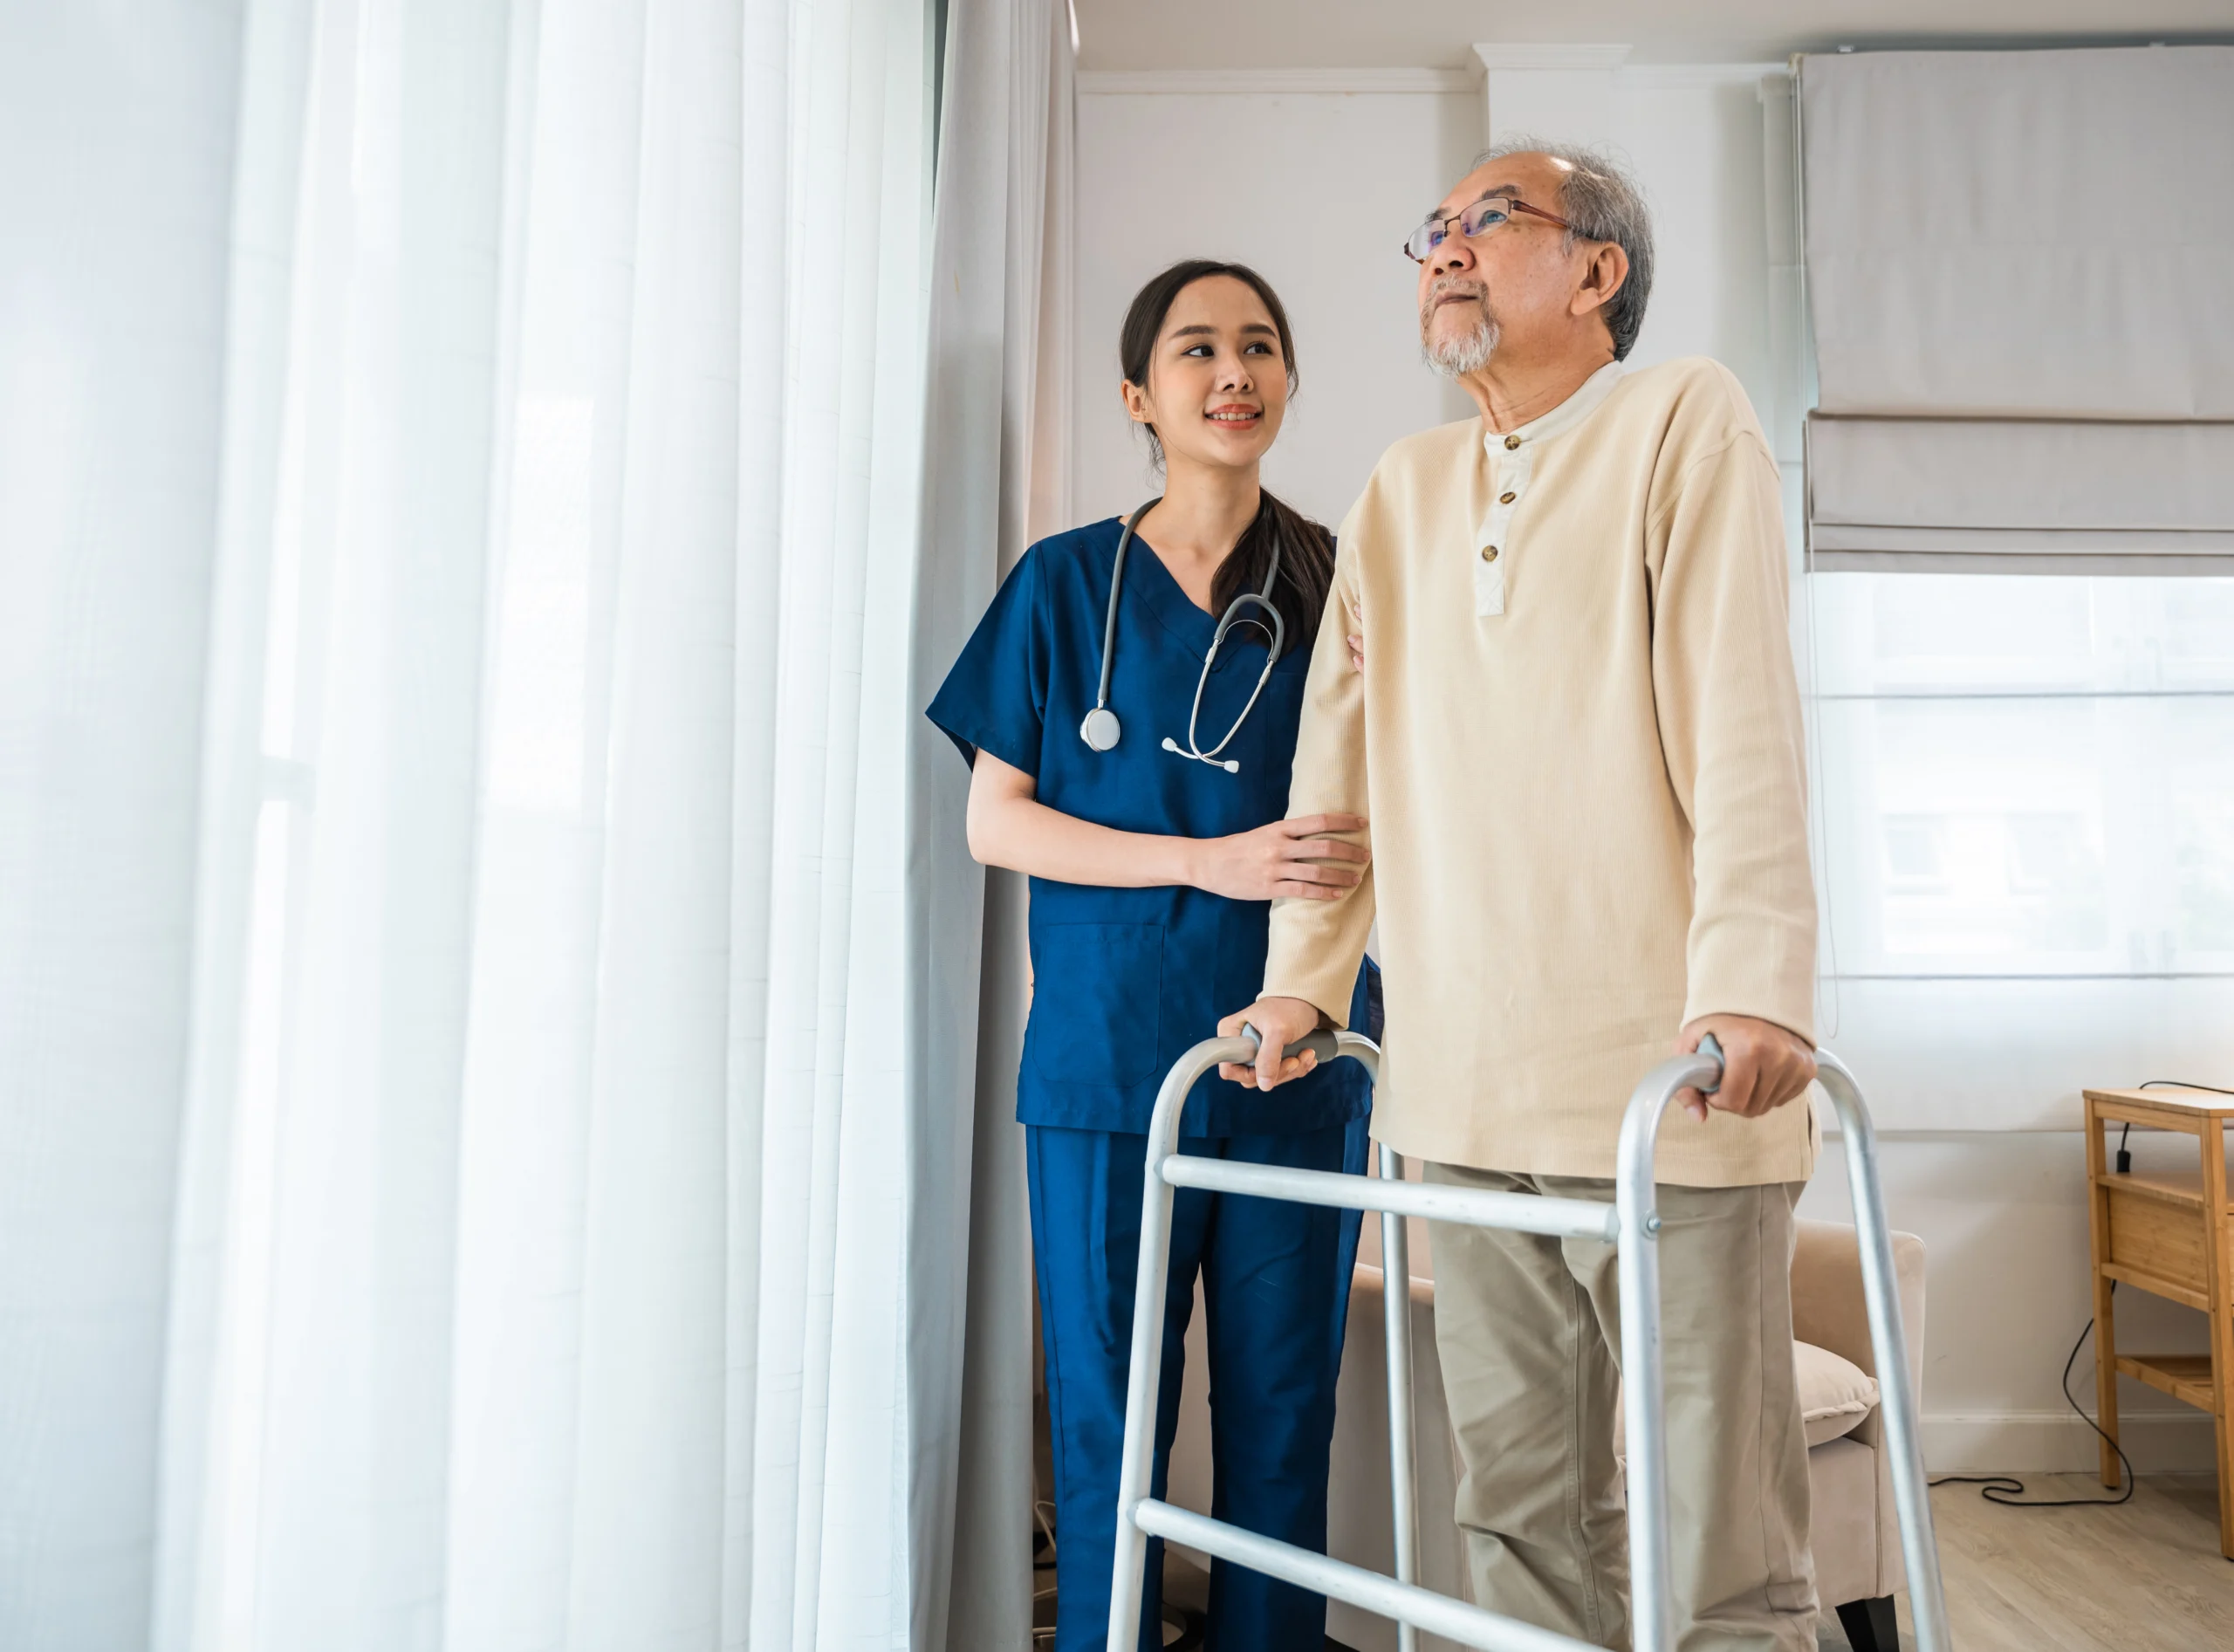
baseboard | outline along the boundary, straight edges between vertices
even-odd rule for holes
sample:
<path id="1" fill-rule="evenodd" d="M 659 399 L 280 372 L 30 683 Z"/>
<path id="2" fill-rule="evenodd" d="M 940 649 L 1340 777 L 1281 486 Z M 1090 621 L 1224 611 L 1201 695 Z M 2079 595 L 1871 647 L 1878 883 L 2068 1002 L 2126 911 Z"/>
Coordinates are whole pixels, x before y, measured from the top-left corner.
<path id="1" fill-rule="evenodd" d="M 2068 1411 L 1926 1415 L 1922 1422 L 1926 1463 L 1933 1474 L 1964 1472 L 2084 1472 L 2097 1467 L 2097 1437 L 2086 1422 Z M 2128 1411 L 2121 1420 L 2121 1442 L 2130 1460 L 2141 1471 L 2209 1470 L 2215 1462 L 2212 1418 L 2198 1410 L 2182 1409 Z"/>

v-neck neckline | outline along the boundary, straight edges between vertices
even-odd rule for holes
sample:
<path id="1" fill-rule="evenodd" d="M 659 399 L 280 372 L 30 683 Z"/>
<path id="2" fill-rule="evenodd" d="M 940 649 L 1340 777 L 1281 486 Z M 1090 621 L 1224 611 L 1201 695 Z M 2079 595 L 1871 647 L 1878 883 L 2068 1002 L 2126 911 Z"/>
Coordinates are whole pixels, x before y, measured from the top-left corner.
<path id="1" fill-rule="evenodd" d="M 1182 641 L 1198 650 L 1206 650 L 1216 632 L 1216 617 L 1195 604 L 1146 537 L 1136 532 L 1127 559 L 1128 575 L 1134 566 L 1146 564 L 1146 572 L 1136 590 L 1160 623 Z"/>

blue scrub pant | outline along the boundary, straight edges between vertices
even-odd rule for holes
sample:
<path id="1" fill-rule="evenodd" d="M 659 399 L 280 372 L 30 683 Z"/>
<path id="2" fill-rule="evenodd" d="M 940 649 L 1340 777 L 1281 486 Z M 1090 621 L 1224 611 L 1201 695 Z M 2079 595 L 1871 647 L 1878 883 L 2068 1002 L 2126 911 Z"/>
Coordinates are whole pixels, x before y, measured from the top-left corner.
<path id="1" fill-rule="evenodd" d="M 1175 1198 L 1153 1493 L 1164 1495 L 1197 1270 L 1205 1282 L 1216 1518 L 1317 1552 L 1325 1549 L 1330 1450 L 1359 1213 L 1181 1189 Z M 1027 1126 L 1029 1189 L 1056 1484 L 1059 1614 L 1055 1652 L 1100 1652 L 1106 1646 L 1146 1150 L 1145 1135 Z M 1211 1578 L 1208 1646 L 1216 1652 L 1314 1652 L 1324 1642 L 1324 1598 L 1216 1561 Z M 1240 1162 L 1361 1173 L 1367 1159 L 1367 1124 L 1361 1121 L 1310 1133 L 1183 1139 L 1182 1151 Z M 1162 1543 L 1149 1542 L 1141 1648 L 1159 1649 Z"/>

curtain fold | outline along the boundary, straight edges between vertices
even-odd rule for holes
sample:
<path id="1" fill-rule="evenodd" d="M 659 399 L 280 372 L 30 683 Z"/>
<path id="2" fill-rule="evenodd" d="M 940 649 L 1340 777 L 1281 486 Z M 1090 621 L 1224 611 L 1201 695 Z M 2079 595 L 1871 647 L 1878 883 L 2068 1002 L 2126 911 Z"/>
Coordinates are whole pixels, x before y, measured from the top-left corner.
<path id="1" fill-rule="evenodd" d="M 925 0 L 256 0 L 131 14 L 35 7 L 0 52 L 0 161 L 38 222 L 0 256 L 0 1642 L 116 1651 L 911 1647 L 943 1613 L 958 1458 L 981 918 L 957 811 L 925 778 L 921 682 L 971 596 L 952 570 L 991 551 L 966 531 L 1004 472 L 955 464 L 945 517 L 927 516 L 934 7 Z"/>
<path id="2" fill-rule="evenodd" d="M 218 420 L 228 325 L 228 202 L 242 72 L 239 19 L 224 7 L 163 9 L 130 21 L 94 7 L 16 6 L 0 53 L 0 195 L 10 205 L 0 250 L 0 1646 L 73 1649 L 140 1646 L 147 1634 L 154 1529 L 182 1071 L 201 926 L 195 901 L 199 708 L 210 659 L 215 516 L 223 440 Z"/>
<path id="3" fill-rule="evenodd" d="M 927 1310 L 915 1329 L 914 1404 L 923 1470 L 913 1518 L 927 1566 L 912 1643 L 930 1652 L 1025 1648 L 1031 1644 L 1032 1307 L 1021 1128 L 1015 1121 L 1015 1082 L 1028 990 L 1022 880 L 972 871 L 962 879 L 923 878 L 910 885 L 910 1004 L 921 1090 L 970 1099 L 948 1114 L 917 1114 L 917 1176 L 968 1191 L 956 1205 L 919 1199 L 911 1297 Z M 1000 581 L 1031 538 L 1053 530 L 1067 470 L 1065 438 L 1072 51 L 1064 0 L 950 0 L 932 266 L 923 563 L 912 642 L 912 704 L 927 705 Z M 908 744 L 912 860 L 966 863 L 967 775 L 945 737 L 919 716 Z"/>
<path id="4" fill-rule="evenodd" d="M 2189 284 L 2234 258 L 2234 46 L 2009 51 L 1888 51 L 1805 57 L 1799 75 L 1807 290 L 1820 393 L 1809 425 L 1810 544 L 1819 569 L 2225 573 L 2234 567 L 2234 497 L 2222 483 L 2234 420 L 2234 324 L 2224 307 L 2182 297 Z"/>

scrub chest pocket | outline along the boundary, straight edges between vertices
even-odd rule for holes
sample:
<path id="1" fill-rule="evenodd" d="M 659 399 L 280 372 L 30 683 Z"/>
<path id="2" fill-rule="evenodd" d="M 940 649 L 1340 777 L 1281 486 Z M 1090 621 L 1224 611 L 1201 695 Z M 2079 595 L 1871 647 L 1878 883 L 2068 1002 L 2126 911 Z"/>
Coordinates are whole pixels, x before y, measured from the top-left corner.
<path id="1" fill-rule="evenodd" d="M 1131 1087 L 1156 1073 L 1160 1049 L 1163 926 L 1156 923 L 1050 923 L 1038 929 L 1032 938 L 1034 984 L 1031 1031 L 1031 1060 L 1043 1078 L 1059 1082 Z"/>

